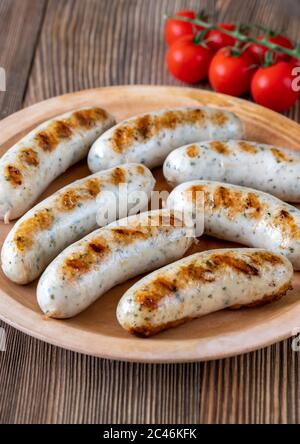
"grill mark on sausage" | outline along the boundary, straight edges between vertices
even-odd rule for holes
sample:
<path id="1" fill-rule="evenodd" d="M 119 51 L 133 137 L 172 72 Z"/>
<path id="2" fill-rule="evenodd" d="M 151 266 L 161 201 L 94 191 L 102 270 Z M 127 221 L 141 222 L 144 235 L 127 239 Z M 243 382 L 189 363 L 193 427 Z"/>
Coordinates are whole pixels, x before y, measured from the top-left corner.
<path id="1" fill-rule="evenodd" d="M 228 188 L 224 186 L 220 186 L 215 189 L 214 193 L 209 191 L 209 187 L 205 185 L 194 185 L 186 190 L 187 198 L 196 204 L 201 196 L 197 194 L 204 191 L 204 202 L 206 210 L 217 210 L 223 208 L 227 210 L 229 218 L 233 219 L 238 214 L 246 212 L 247 217 L 258 219 L 262 217 L 265 206 L 261 203 L 259 198 L 255 193 L 251 192 L 244 194 L 238 190 Z"/>
<path id="2" fill-rule="evenodd" d="M 249 192 L 245 200 L 245 209 L 250 209 L 252 210 L 251 213 L 248 213 L 249 216 L 254 218 L 259 219 L 262 215 L 262 211 L 263 207 L 259 199 L 255 193 Z"/>
<path id="3" fill-rule="evenodd" d="M 5 169 L 5 179 L 10 182 L 13 186 L 20 186 L 22 183 L 22 174 L 20 170 L 20 169 L 13 165 L 7 165 Z"/>
<path id="4" fill-rule="evenodd" d="M 137 174 L 142 175 L 146 174 L 145 173 L 145 169 L 144 166 L 140 165 L 139 164 L 136 168 L 136 170 Z"/>
<path id="5" fill-rule="evenodd" d="M 189 283 L 199 284 L 210 283 L 215 281 L 219 273 L 225 273 L 225 269 L 229 268 L 237 273 L 241 273 L 248 276 L 259 276 L 260 272 L 257 266 L 270 261 L 273 257 L 272 253 L 265 255 L 257 253 L 254 264 L 251 254 L 245 256 L 245 258 L 237 256 L 233 253 L 227 252 L 225 253 L 213 253 L 207 257 L 196 259 L 190 263 L 184 264 L 172 271 L 161 273 L 135 293 L 135 298 L 141 307 L 151 310 L 157 309 L 160 301 L 165 297 L 173 295 L 177 292 L 188 287 Z"/>
<path id="6" fill-rule="evenodd" d="M 234 257 L 233 255 L 227 254 L 228 255 L 214 254 L 216 255 L 212 255 L 210 260 L 212 260 L 214 264 L 214 268 L 216 267 L 218 268 L 224 266 L 222 265 L 226 265 L 232 269 L 236 271 L 247 275 L 254 276 L 258 276 L 259 274 L 259 270 L 253 265 L 238 257 Z M 249 259 L 251 259 L 251 256 L 249 256 Z"/>
<path id="7" fill-rule="evenodd" d="M 264 264 L 264 263 L 268 263 L 272 265 L 282 264 L 283 262 L 282 258 L 279 256 L 271 252 L 263 251 L 260 251 L 249 254 L 248 256 L 256 266 L 260 266 Z"/>
<path id="8" fill-rule="evenodd" d="M 247 142 L 243 141 L 242 141 L 238 143 L 238 147 L 241 148 L 239 149 L 250 154 L 256 154 L 257 152 L 257 148 L 253 145 Z"/>
<path id="9" fill-rule="evenodd" d="M 141 326 L 134 326 L 129 328 L 128 331 L 131 334 L 142 337 L 149 337 L 154 335 L 167 329 L 176 327 L 194 319 L 201 317 L 201 316 L 193 316 L 186 317 L 165 323 L 157 325 L 152 325 L 148 322 Z M 227 307 L 232 310 L 237 310 L 243 308 L 253 308 L 265 305 L 279 300 L 286 295 L 289 290 L 292 289 L 290 283 L 286 283 L 276 292 L 270 295 L 265 295 L 260 299 L 245 305 L 237 304 Z"/>
<path id="10" fill-rule="evenodd" d="M 100 180 L 96 178 L 92 178 L 87 181 L 85 186 L 84 187 L 93 198 L 97 196 L 100 192 L 101 189 L 100 184 Z"/>
<path id="11" fill-rule="evenodd" d="M 237 190 L 224 187 L 225 186 L 221 186 L 216 188 L 213 197 L 213 208 L 216 209 L 225 208 L 228 212 L 228 217 L 232 219 L 238 214 L 244 213 L 247 209 L 247 217 L 258 219 L 262 218 L 262 212 L 264 207 L 255 193 L 250 192 L 245 195 L 241 192 Z"/>
<path id="12" fill-rule="evenodd" d="M 87 273 L 92 270 L 94 266 L 108 254 L 110 250 L 106 240 L 102 237 L 98 236 L 86 244 L 82 252 L 76 252 L 72 253 L 69 257 L 65 258 L 64 262 L 62 266 L 62 270 L 63 279 L 79 279 L 83 275 Z"/>
<path id="13" fill-rule="evenodd" d="M 212 118 L 211 119 L 214 125 L 219 126 L 223 127 L 228 120 L 230 118 L 224 112 L 220 110 L 212 114 Z"/>
<path id="14" fill-rule="evenodd" d="M 186 152 L 188 156 L 189 157 L 193 158 L 198 156 L 199 154 L 199 149 L 197 145 L 194 144 L 187 147 Z"/>
<path id="15" fill-rule="evenodd" d="M 37 133 L 35 137 L 36 141 L 38 145 L 42 150 L 46 152 L 50 152 L 54 150 L 59 143 L 60 141 L 55 133 L 51 130 L 51 126 L 50 125 L 49 129 L 44 130 Z"/>
<path id="16" fill-rule="evenodd" d="M 88 129 L 94 127 L 97 122 L 101 122 L 105 120 L 108 116 L 107 112 L 104 110 L 100 108 L 94 108 L 90 109 L 87 109 L 76 111 L 73 113 L 70 119 L 73 127 L 80 127 Z"/>
<path id="17" fill-rule="evenodd" d="M 278 162 L 291 162 L 294 160 L 291 158 L 285 153 L 279 149 L 274 147 L 270 149 L 273 155 Z"/>
<path id="18" fill-rule="evenodd" d="M 59 206 L 64 210 L 69 210 L 67 211 L 74 209 L 78 204 L 79 199 L 79 195 L 77 193 L 74 189 L 70 189 L 62 194 L 59 199 L 60 204 Z"/>
<path id="19" fill-rule="evenodd" d="M 112 235 L 115 241 L 118 243 L 127 245 L 132 243 L 136 240 L 138 239 L 142 239 L 143 240 L 148 238 L 151 234 L 151 227 L 136 228 L 120 227 L 112 227 L 111 229 Z"/>
<path id="20" fill-rule="evenodd" d="M 205 199 L 204 197 L 205 202 L 207 201 L 208 197 L 208 193 L 206 190 L 207 187 L 204 185 L 195 185 L 186 190 L 189 201 L 190 199 L 194 204 L 199 200 L 197 199 L 201 196 L 200 193 L 204 192 Z"/>
<path id="21" fill-rule="evenodd" d="M 118 185 L 126 182 L 126 175 L 123 169 L 118 167 L 114 169 L 111 174 L 111 183 L 115 184 L 113 185 Z"/>
<path id="22" fill-rule="evenodd" d="M 50 128 L 58 139 L 63 139 L 70 138 L 72 135 L 72 130 L 69 123 L 65 120 L 66 121 L 57 120 L 59 121 L 54 121 Z"/>
<path id="23" fill-rule="evenodd" d="M 152 226 L 180 226 L 181 223 L 182 225 L 182 220 L 176 217 L 172 211 L 168 212 L 170 213 L 164 212 L 160 212 L 157 214 L 148 216 L 149 224 Z"/>
<path id="24" fill-rule="evenodd" d="M 212 141 L 214 142 L 210 142 L 210 145 L 213 150 L 220 154 L 224 155 L 228 155 L 232 152 L 231 151 L 228 146 L 225 142 L 217 141 Z"/>
<path id="25" fill-rule="evenodd" d="M 96 178 L 92 178 L 87 181 L 79 187 L 73 188 L 68 189 L 59 196 L 56 200 L 56 204 L 58 209 L 64 211 L 70 211 L 77 207 L 81 203 L 96 198 L 100 191 L 100 181 Z"/>
<path id="26" fill-rule="evenodd" d="M 14 238 L 14 242 L 17 249 L 21 252 L 32 247 L 35 234 L 39 231 L 46 230 L 51 226 L 54 220 L 53 214 L 51 210 L 47 208 L 36 212 L 33 216 L 26 220 L 22 222 L 15 232 Z"/>
<path id="27" fill-rule="evenodd" d="M 187 110 L 167 111 L 160 115 L 153 115 L 147 114 L 125 123 L 114 130 L 111 141 L 113 150 L 118 153 L 122 153 L 136 142 L 145 142 L 162 131 L 165 130 L 175 130 L 178 126 L 191 125 L 204 125 L 206 118 L 205 112 L 200 109 L 189 109 Z"/>
<path id="28" fill-rule="evenodd" d="M 142 307 L 151 310 L 151 311 L 156 309 L 160 300 L 165 296 L 169 295 L 177 291 L 178 287 L 175 284 L 175 280 L 170 278 L 166 275 L 161 274 L 152 282 L 146 285 L 143 289 L 139 290 L 136 294 L 136 299 Z"/>
<path id="29" fill-rule="evenodd" d="M 141 337 L 149 337 L 154 335 L 167 329 L 176 327 L 183 324 L 187 322 L 201 317 L 201 315 L 197 316 L 190 316 L 157 325 L 151 325 L 148 321 L 143 325 L 130 327 L 128 330 L 129 333 Z M 233 310 L 237 310 L 243 308 L 253 308 L 261 306 L 277 301 L 283 297 L 292 288 L 289 282 L 283 285 L 278 291 L 270 295 L 263 296 L 260 300 L 252 302 L 248 304 L 240 305 L 242 304 L 236 304 L 227 308 Z"/>
<path id="30" fill-rule="evenodd" d="M 55 120 L 49 123 L 48 127 L 38 132 L 35 137 L 36 142 L 41 149 L 46 152 L 52 152 L 62 140 L 71 138 L 74 130 L 81 128 L 89 129 L 93 127 L 97 122 L 101 122 L 106 119 L 108 115 L 107 112 L 99 108 L 88 109 L 76 111 L 71 114 L 69 118 L 62 120 Z"/>
<path id="31" fill-rule="evenodd" d="M 36 167 L 39 165 L 39 161 L 37 152 L 30 148 L 24 148 L 26 149 L 22 149 L 19 155 L 19 159 L 21 163 L 27 165 Z"/>
<path id="32" fill-rule="evenodd" d="M 295 220 L 294 216 L 288 211 L 284 209 L 283 209 L 272 219 L 274 220 L 270 223 L 275 227 L 280 229 L 283 233 L 284 237 L 290 237 L 294 239 L 300 239 L 300 229 L 298 225 Z"/>

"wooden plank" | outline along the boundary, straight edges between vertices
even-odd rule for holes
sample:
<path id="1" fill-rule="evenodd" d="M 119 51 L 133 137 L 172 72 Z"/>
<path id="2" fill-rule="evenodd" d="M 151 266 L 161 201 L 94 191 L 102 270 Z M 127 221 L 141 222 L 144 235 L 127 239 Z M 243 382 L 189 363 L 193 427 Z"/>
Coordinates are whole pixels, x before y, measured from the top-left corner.
<path id="1" fill-rule="evenodd" d="M 26 88 L 29 75 L 44 14 L 45 0 L 0 0 L 0 66 L 5 69 L 6 75 L 6 92 L 0 92 L 0 118 L 4 117 L 21 107 Z"/>
<path id="2" fill-rule="evenodd" d="M 257 352 L 225 360 L 205 363 L 177 365 L 154 365 L 131 364 L 101 360 L 69 352 L 40 342 L 6 326 L 8 334 L 6 352 L 0 354 L 0 422 L 102 422 L 145 423 L 153 422 L 264 423 L 295 423 L 300 421 L 299 354 L 292 351 L 290 340 Z M 185 8 L 200 7 L 197 0 L 63 0 L 49 0 L 42 31 L 36 51 L 24 104 L 30 104 L 51 96 L 84 88 L 127 83 L 180 84 L 169 76 L 164 65 L 165 48 L 162 37 L 163 13 Z M 295 15 L 291 16 L 278 0 L 248 0 L 242 4 L 236 0 L 208 1 L 200 1 L 221 19 L 260 23 L 277 28 L 283 28 L 293 38 L 300 40 L 299 18 Z M 11 2 L 14 17 L 21 13 L 23 0 L 0 3 L 0 17 Z M 14 93 L 6 95 L 11 110 L 18 108 L 22 95 L 18 88 Z M 300 121 L 299 103 L 287 115 Z M 17 32 L 7 11 L 3 23 Z M 7 48 L 7 64 L 15 63 Z M 14 47 L 23 39 L 13 35 Z M 28 27 L 32 33 L 34 21 Z M 1 103 L 3 110 L 8 105 Z"/>

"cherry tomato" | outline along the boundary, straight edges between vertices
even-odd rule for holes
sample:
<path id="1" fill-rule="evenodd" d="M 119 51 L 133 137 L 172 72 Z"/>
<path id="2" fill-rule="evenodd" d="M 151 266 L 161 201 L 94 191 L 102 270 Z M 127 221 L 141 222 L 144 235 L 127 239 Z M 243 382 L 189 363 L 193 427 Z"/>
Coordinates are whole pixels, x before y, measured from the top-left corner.
<path id="1" fill-rule="evenodd" d="M 252 57 L 247 52 L 243 52 L 238 55 L 233 55 L 232 48 L 222 48 L 214 55 L 209 68 L 209 80 L 211 85 L 215 91 L 235 96 L 239 96 L 248 91 L 250 87 L 251 80 L 255 71 L 254 62 Z"/>
<path id="2" fill-rule="evenodd" d="M 191 83 L 197 83 L 207 76 L 209 66 L 213 53 L 211 50 L 200 44 L 194 42 L 194 35 L 188 35 L 175 42 L 167 51 L 166 60 L 169 71 L 174 77 L 184 82 Z"/>
<path id="3" fill-rule="evenodd" d="M 236 39 L 224 33 L 219 30 L 210 30 L 207 34 L 206 38 L 207 42 L 207 45 L 215 52 L 222 48 L 226 46 L 234 46 Z M 232 24 L 228 23 L 222 23 L 218 26 L 226 30 L 233 31 L 236 29 L 236 26 Z"/>
<path id="4" fill-rule="evenodd" d="M 263 67 L 259 68 L 253 77 L 251 84 L 251 90 L 252 96 L 256 103 L 264 106 L 279 112 L 286 110 L 292 106 L 296 101 L 299 95 L 300 94 L 292 89 L 292 83 L 295 78 L 292 74 L 292 68 L 290 64 L 286 62 L 279 62 L 269 67 Z"/>
<path id="5" fill-rule="evenodd" d="M 168 45 L 172 45 L 175 41 L 184 36 L 191 34 L 195 31 L 199 31 L 203 29 L 201 26 L 196 25 L 196 26 L 192 24 L 187 22 L 174 19 L 168 19 L 166 22 L 165 29 L 164 33 L 165 39 Z M 195 11 L 191 10 L 182 10 L 175 13 L 175 15 L 186 17 L 191 19 L 195 19 L 196 15 Z"/>
<path id="6" fill-rule="evenodd" d="M 265 47 L 256 43 L 252 43 L 248 48 L 247 52 L 248 51 L 250 52 L 257 63 L 261 63 L 264 61 L 265 55 L 268 50 L 269 49 Z M 293 48 L 293 44 L 292 43 L 288 38 L 284 36 L 279 34 L 268 38 L 269 41 L 276 44 L 280 45 L 286 48 L 292 49 Z M 276 61 L 281 61 L 288 60 L 290 57 L 287 55 L 282 53 L 276 52 Z M 261 41 L 264 37 L 265 36 L 261 35 L 256 38 Z"/>
<path id="7" fill-rule="evenodd" d="M 292 57 L 289 61 L 290 65 L 294 67 L 300 67 L 300 59 L 298 59 L 294 57 Z"/>

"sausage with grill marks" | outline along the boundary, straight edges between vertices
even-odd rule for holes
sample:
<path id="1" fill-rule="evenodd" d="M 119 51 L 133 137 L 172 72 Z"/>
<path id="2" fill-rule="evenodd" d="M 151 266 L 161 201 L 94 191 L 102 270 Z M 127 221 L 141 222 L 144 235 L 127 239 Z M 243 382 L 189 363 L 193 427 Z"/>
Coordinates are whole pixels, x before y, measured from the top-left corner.
<path id="1" fill-rule="evenodd" d="M 170 194 L 167 201 L 167 208 L 183 211 L 192 218 L 192 222 L 197 222 L 203 215 L 201 204 L 204 200 L 204 233 L 222 239 L 243 244 L 250 247 L 265 248 L 284 255 L 292 262 L 295 270 L 300 270 L 300 211 L 294 207 L 269 194 L 249 188 L 212 181 L 190 181 L 177 186 Z"/>
<path id="2" fill-rule="evenodd" d="M 99 107 L 86 107 L 56 117 L 41 124 L 18 142 L 5 153 L 0 160 L 0 218 L 7 222 L 24 214 L 32 205 L 53 180 L 64 172 L 71 166 L 86 156 L 91 145 L 102 133 L 116 123 L 114 117 Z"/>
<path id="3" fill-rule="evenodd" d="M 228 111 L 207 107 L 182 107 L 178 108 L 156 111 L 133 117 L 118 124 L 107 131 L 93 144 L 88 156 L 88 163 L 90 170 L 94 172 L 127 162 L 137 162 L 145 164 L 150 169 L 161 165 L 168 154 L 174 149 L 188 143 L 217 138 L 241 138 L 243 134 L 243 129 L 241 121 L 236 115 Z"/>
<path id="4" fill-rule="evenodd" d="M 67 248 L 50 264 L 41 277 L 37 289 L 37 298 L 41 309 L 47 316 L 57 318 L 66 318 L 75 316 L 91 304 L 111 288 L 137 275 L 154 269 L 182 257 L 193 241 L 192 237 L 187 236 L 186 226 L 171 212 L 164 210 L 156 210 L 156 211 L 143 213 L 123 219 L 93 232 L 83 239 Z"/>
<path id="5" fill-rule="evenodd" d="M 285 295 L 291 286 L 293 271 L 292 265 L 286 257 L 266 250 L 256 249 L 222 249 L 201 252 L 187 257 L 153 272 L 136 283 L 122 296 L 117 308 L 117 318 L 121 326 L 130 333 L 147 337 L 195 318 L 220 310 L 227 308 L 255 307 L 278 299 Z"/>
<path id="6" fill-rule="evenodd" d="M 94 230 L 98 227 L 96 216 L 99 211 L 105 212 L 110 209 L 106 205 L 114 205 L 113 196 L 116 196 L 116 200 L 120 199 L 122 190 L 119 185 L 127 185 L 128 199 L 128 207 L 124 209 L 132 212 L 135 205 L 130 200 L 130 194 L 142 191 L 149 200 L 155 181 L 151 173 L 145 166 L 138 164 L 128 164 L 94 174 L 71 184 L 63 188 L 37 205 L 18 221 L 8 235 L 4 243 L 1 254 L 2 269 L 9 279 L 19 284 L 26 284 L 37 278 L 54 257 L 66 247 Z M 106 204 L 99 199 L 107 191 L 113 194 Z M 110 221 L 118 217 L 117 213 L 112 212 Z"/>
<path id="7" fill-rule="evenodd" d="M 267 192 L 285 201 L 292 202 L 300 202 L 300 153 L 295 151 L 270 145 L 242 140 L 215 140 L 205 142 L 186 145 L 171 152 L 164 162 L 164 175 L 170 185 L 175 186 L 179 184 L 193 180 L 213 180 L 245 186 Z"/>

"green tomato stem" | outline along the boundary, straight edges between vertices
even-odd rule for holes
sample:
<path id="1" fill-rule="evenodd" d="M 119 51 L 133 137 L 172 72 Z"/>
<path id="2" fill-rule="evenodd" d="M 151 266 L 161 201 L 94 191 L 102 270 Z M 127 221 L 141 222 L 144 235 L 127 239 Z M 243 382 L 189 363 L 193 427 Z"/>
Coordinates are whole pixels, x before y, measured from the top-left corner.
<path id="1" fill-rule="evenodd" d="M 172 19 L 179 20 L 192 23 L 193 24 L 201 26 L 208 31 L 212 29 L 221 31 L 223 33 L 236 39 L 241 42 L 252 43 L 256 43 L 267 48 L 272 51 L 275 51 L 300 59 L 300 45 L 296 43 L 293 49 L 287 48 L 277 44 L 270 42 L 267 38 L 259 39 L 246 35 L 241 32 L 241 29 L 243 29 L 243 25 L 238 25 L 236 29 L 232 31 L 224 29 L 216 24 L 214 24 L 204 21 L 199 18 L 191 19 L 187 17 L 179 16 L 165 16 L 166 19 Z M 249 29 L 249 26 L 246 27 Z"/>

